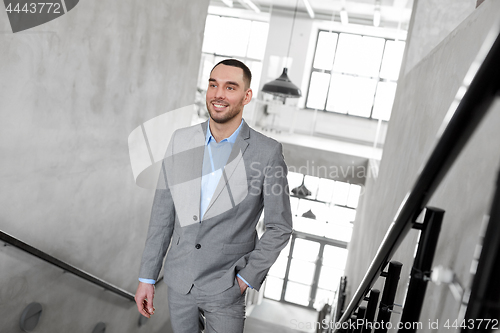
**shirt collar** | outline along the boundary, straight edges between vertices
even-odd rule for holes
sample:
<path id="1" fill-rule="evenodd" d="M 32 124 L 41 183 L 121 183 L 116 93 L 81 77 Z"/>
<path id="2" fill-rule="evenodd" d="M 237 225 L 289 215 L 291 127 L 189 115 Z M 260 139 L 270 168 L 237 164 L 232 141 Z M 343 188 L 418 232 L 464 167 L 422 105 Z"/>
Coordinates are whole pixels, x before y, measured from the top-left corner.
<path id="1" fill-rule="evenodd" d="M 221 142 L 226 142 L 226 141 L 232 144 L 234 144 L 239 133 L 241 129 L 243 122 L 243 118 L 238 128 L 234 131 L 232 135 L 220 141 Z M 205 145 L 208 145 L 212 140 L 215 141 L 216 141 L 211 132 L 210 127 L 210 118 L 209 118 L 207 126 L 207 131 L 206 136 Z"/>

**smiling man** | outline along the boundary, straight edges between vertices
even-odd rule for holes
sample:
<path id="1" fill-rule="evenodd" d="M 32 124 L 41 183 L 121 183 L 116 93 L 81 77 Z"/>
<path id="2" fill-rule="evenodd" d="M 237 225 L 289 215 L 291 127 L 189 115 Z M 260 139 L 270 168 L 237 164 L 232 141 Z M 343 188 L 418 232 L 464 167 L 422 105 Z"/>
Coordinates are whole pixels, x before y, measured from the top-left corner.
<path id="1" fill-rule="evenodd" d="M 238 67 L 224 64 L 224 61 L 213 68 L 210 77 L 206 97 L 207 108 L 211 119 L 216 123 L 211 125 L 218 129 L 233 132 L 238 128 L 242 119 L 242 113 L 244 105 L 248 104 L 252 97 L 252 90 L 250 89 L 251 73 L 249 69 L 242 63 L 236 62 L 238 60 L 227 60 L 226 63 L 231 64 L 242 64 Z"/>
<path id="2" fill-rule="evenodd" d="M 164 171 L 155 194 L 148 233 L 141 264 L 139 283 L 135 298 L 139 312 L 149 318 L 153 313 L 154 284 L 158 278 L 167 249 L 171 246 L 165 261 L 164 278 L 168 286 L 168 299 L 172 326 L 175 333 L 201 332 L 199 325 L 199 314 L 205 314 L 205 333 L 243 333 L 245 314 L 245 293 L 248 287 L 259 290 L 265 279 L 267 272 L 289 240 L 292 230 L 292 221 L 286 176 L 287 170 L 283 157 L 281 144 L 251 129 L 242 118 L 243 108 L 252 100 L 251 73 L 246 65 L 234 58 L 219 62 L 211 71 L 206 97 L 206 103 L 210 118 L 206 123 L 178 130 L 172 136 L 163 165 Z M 265 233 L 258 239 L 256 226 L 264 210 Z"/>

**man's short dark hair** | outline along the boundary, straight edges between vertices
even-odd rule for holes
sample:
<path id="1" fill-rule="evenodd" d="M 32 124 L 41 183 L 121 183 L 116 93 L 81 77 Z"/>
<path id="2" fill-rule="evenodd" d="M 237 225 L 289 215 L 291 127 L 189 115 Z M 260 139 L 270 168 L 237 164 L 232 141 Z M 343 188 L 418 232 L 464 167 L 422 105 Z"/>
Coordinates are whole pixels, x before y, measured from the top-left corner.
<path id="1" fill-rule="evenodd" d="M 234 59 L 225 59 L 216 64 L 212 69 L 211 72 L 219 65 L 222 64 L 227 66 L 231 66 L 241 68 L 243 71 L 243 78 L 246 84 L 247 88 L 249 88 L 251 83 L 252 77 L 252 75 L 250 69 L 242 62 L 238 60 Z"/>

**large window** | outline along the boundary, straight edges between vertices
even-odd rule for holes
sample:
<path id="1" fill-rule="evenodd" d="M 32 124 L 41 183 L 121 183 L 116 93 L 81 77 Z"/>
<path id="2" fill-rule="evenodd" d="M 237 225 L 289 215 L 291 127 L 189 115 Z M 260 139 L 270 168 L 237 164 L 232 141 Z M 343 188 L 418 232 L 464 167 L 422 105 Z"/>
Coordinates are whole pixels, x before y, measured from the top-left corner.
<path id="1" fill-rule="evenodd" d="M 269 25 L 267 22 L 214 15 L 207 15 L 202 52 L 200 71 L 198 82 L 198 88 L 201 90 L 206 90 L 208 82 L 210 71 L 215 64 L 224 59 L 231 58 L 235 58 L 241 60 L 250 68 L 253 78 L 251 87 L 254 92 L 254 97 L 258 92 L 258 88 L 262 67 L 262 61 L 264 57 Z"/>
<path id="2" fill-rule="evenodd" d="M 326 302 L 332 302 L 340 280 L 343 275 L 347 257 L 347 245 L 351 238 L 352 232 L 352 227 L 362 187 L 358 185 L 300 174 L 301 173 L 288 172 L 288 179 L 290 190 L 303 184 L 312 193 L 307 196 L 296 196 L 292 194 L 290 199 L 293 217 L 294 231 L 290 243 L 280 254 L 276 262 L 269 271 L 264 294 L 266 298 L 297 304 L 308 307 L 318 307 Z"/>
<path id="3" fill-rule="evenodd" d="M 389 120 L 397 84 L 398 77 L 404 50 L 405 42 L 376 37 L 344 33 L 323 31 L 319 30 L 307 96 L 306 108 L 322 110 L 374 119 Z"/>

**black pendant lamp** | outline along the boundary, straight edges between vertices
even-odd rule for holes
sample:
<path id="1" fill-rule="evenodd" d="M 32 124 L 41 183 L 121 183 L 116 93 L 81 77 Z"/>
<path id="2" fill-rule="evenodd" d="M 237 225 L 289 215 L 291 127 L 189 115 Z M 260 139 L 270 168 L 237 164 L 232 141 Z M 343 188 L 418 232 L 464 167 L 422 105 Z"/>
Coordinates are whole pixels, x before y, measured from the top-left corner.
<path id="1" fill-rule="evenodd" d="M 262 89 L 263 92 L 271 94 L 278 96 L 289 98 L 297 98 L 301 96 L 301 90 L 294 84 L 291 81 L 288 77 L 287 72 L 288 69 L 285 67 L 280 77 L 272 81 L 265 84 Z"/>
<path id="2" fill-rule="evenodd" d="M 265 84 L 262 89 L 263 92 L 282 97 L 287 98 L 296 98 L 301 97 L 301 90 L 296 85 L 292 83 L 287 74 L 288 69 L 285 67 L 281 76 L 274 80 Z M 291 42 L 293 35 L 293 31 L 297 10 L 298 0 L 297 0 L 295 8 L 294 16 L 292 24 L 292 28 L 290 38 L 287 55 L 287 61 L 289 55 Z"/>
<path id="3" fill-rule="evenodd" d="M 311 209 L 310 209 L 302 215 L 302 217 L 311 219 L 315 220 L 316 219 L 316 215 L 313 213 Z"/>
<path id="4" fill-rule="evenodd" d="M 306 197 L 311 195 L 311 191 L 308 190 L 304 183 L 304 178 L 303 181 L 301 185 L 293 189 L 292 190 L 291 192 L 295 195 L 301 197 Z"/>

